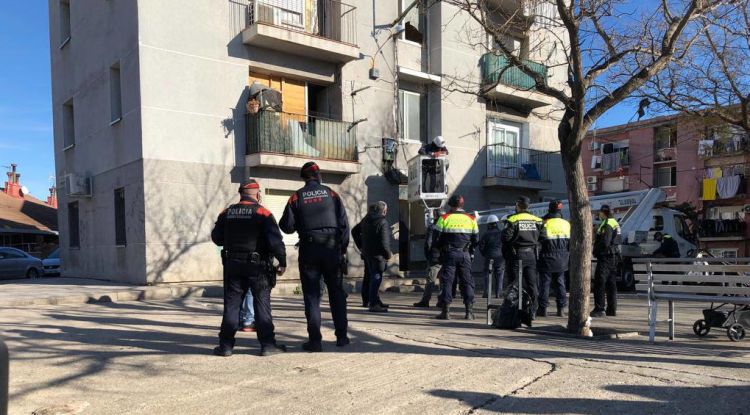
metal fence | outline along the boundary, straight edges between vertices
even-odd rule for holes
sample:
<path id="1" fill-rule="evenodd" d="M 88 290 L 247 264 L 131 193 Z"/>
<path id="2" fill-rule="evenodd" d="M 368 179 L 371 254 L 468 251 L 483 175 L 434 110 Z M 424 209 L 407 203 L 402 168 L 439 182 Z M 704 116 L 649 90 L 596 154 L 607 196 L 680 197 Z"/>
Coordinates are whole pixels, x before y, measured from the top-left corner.
<path id="1" fill-rule="evenodd" d="M 346 122 L 332 120 L 319 117 L 270 111 L 266 110 L 256 114 L 247 114 L 246 118 L 248 154 L 265 153 L 272 153 L 305 157 L 346 161 L 357 161 L 356 140 L 356 127 Z"/>
<path id="2" fill-rule="evenodd" d="M 492 144 L 486 146 L 487 160 L 487 177 L 507 178 L 524 180 L 545 181 L 550 181 L 550 158 L 554 153 L 502 144 Z"/>
<path id="3" fill-rule="evenodd" d="M 487 84 L 494 84 L 499 83 L 525 90 L 535 90 L 536 83 L 533 78 L 516 66 L 511 65 L 508 57 L 490 52 L 483 56 L 481 64 L 483 82 Z M 521 60 L 525 65 L 543 77 L 546 86 L 547 74 L 547 67 L 542 64 L 528 60 Z"/>
<path id="4" fill-rule="evenodd" d="M 334 0 L 249 0 L 247 11 L 247 22 L 248 26 L 253 24 L 260 23 L 281 27 L 349 44 L 356 45 L 357 40 L 356 35 L 357 26 L 356 17 L 356 7 Z"/>

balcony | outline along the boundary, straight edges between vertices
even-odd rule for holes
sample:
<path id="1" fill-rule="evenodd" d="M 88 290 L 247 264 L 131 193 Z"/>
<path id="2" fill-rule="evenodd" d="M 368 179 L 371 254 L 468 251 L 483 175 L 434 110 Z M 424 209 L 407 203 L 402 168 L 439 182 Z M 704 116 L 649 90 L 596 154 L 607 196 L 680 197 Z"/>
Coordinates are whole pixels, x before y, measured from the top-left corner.
<path id="1" fill-rule="evenodd" d="M 698 230 L 699 236 L 702 241 L 722 240 L 733 239 L 741 239 L 744 237 L 746 229 L 746 224 L 744 220 L 734 219 L 715 219 L 704 219 L 699 221 L 698 226 Z"/>
<path id="2" fill-rule="evenodd" d="M 356 143 L 356 128 L 345 122 L 310 116 L 270 111 L 266 110 L 259 113 L 246 115 L 247 141 L 246 165 L 250 167 L 270 167 L 295 170 L 309 160 L 316 160 L 322 171 L 343 174 L 353 174 L 359 172 L 360 166 L 358 161 Z"/>
<path id="3" fill-rule="evenodd" d="M 750 150 L 750 138 L 743 136 L 738 136 L 723 140 L 715 140 L 709 139 L 699 141 L 698 150 L 698 154 L 700 158 L 705 159 L 717 157 L 723 157 L 747 154 Z"/>
<path id="4" fill-rule="evenodd" d="M 487 166 L 486 175 L 483 179 L 482 185 L 486 187 L 499 187 L 544 190 L 551 188 L 550 171 L 550 160 L 554 153 L 525 148 L 509 146 L 502 144 L 492 144 L 486 146 Z"/>
<path id="5" fill-rule="evenodd" d="M 491 99 L 503 101 L 526 110 L 549 105 L 553 102 L 552 98 L 535 91 L 535 80 L 516 66 L 512 66 L 506 56 L 487 53 L 481 58 L 482 81 L 485 87 L 485 95 Z M 547 69 L 545 65 L 527 60 L 523 60 L 524 64 L 545 78 L 545 83 L 548 76 Z"/>
<path id="6" fill-rule="evenodd" d="M 247 7 L 247 27 L 242 33 L 242 39 L 245 44 L 281 51 L 291 54 L 334 63 L 345 63 L 359 58 L 359 49 L 356 43 L 356 31 L 357 27 L 355 7 L 335 0 L 249 0 Z"/>

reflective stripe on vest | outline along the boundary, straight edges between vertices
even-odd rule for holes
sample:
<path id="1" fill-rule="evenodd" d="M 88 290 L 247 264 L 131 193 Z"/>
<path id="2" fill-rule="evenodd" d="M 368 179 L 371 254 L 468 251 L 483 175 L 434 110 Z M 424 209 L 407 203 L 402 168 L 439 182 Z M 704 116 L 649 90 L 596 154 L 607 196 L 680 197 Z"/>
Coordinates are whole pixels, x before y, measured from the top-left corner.
<path id="1" fill-rule="evenodd" d="M 607 218 L 606 220 L 602 222 L 599 226 L 598 231 L 600 234 L 603 230 L 604 226 L 610 226 L 611 228 L 616 230 L 616 229 L 620 228 L 620 226 L 616 219 L 612 218 Z"/>
<path id="2" fill-rule="evenodd" d="M 526 212 L 522 212 L 513 215 L 507 218 L 508 223 L 514 223 L 523 220 L 537 222 L 542 222 L 542 219 L 536 216 Z"/>
<path id="3" fill-rule="evenodd" d="M 571 226 L 569 222 L 561 218 L 550 218 L 545 222 L 542 230 L 543 236 L 548 239 L 570 239 L 571 233 Z"/>
<path id="4" fill-rule="evenodd" d="M 479 232 L 477 223 L 474 217 L 464 212 L 454 212 L 456 213 L 451 213 L 441 216 L 436 226 L 436 230 L 443 233 L 477 234 Z"/>

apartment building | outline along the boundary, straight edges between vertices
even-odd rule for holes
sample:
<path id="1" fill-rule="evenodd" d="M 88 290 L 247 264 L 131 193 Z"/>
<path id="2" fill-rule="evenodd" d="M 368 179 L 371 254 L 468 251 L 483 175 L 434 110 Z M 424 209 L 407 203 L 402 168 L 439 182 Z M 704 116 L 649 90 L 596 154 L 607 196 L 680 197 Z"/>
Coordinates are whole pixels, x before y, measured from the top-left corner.
<path id="1" fill-rule="evenodd" d="M 593 130 L 587 135 L 582 157 L 590 195 L 594 195 L 659 187 L 665 191 L 668 205 L 675 206 L 687 204 L 693 208 L 697 216 L 692 228 L 699 238 L 701 248 L 721 257 L 749 256 L 749 236 L 746 224 L 750 210 L 750 203 L 746 173 L 750 155 L 746 133 L 716 120 L 674 115 L 660 117 L 617 126 Z M 659 223 L 655 220 L 654 229 L 658 231 Z"/>
<path id="2" fill-rule="evenodd" d="M 465 31 L 478 29 L 473 22 L 443 2 L 412 5 L 412 1 L 322 0 L 135 1 L 131 0 L 83 1 L 49 0 L 56 168 L 61 187 L 59 215 L 64 274 L 145 283 L 220 279 L 221 267 L 217 249 L 208 238 L 217 214 L 236 198 L 237 183 L 245 177 L 257 178 L 263 187 L 263 203 L 279 218 L 289 196 L 301 185 L 297 169 L 309 159 L 319 162 L 325 182 L 343 196 L 352 225 L 365 214 L 367 204 L 383 199 L 391 206 L 389 220 L 394 226 L 394 246 L 401 258 L 391 271 L 405 270 L 422 256 L 419 237 L 423 232 L 423 206 L 407 201 L 404 178 L 407 164 L 424 142 L 442 134 L 451 153 L 447 184 L 450 191 L 465 194 L 469 211 L 509 205 L 522 193 L 536 200 L 565 196 L 552 100 L 528 88 L 531 79 L 500 56 L 466 43 Z M 565 82 L 565 70 L 550 69 L 545 54 L 523 49 L 528 40 L 521 35 L 507 39 L 527 61 L 559 86 Z M 447 78 L 463 77 L 480 85 L 494 85 L 481 96 L 446 91 Z M 529 3 L 521 0 L 492 0 L 495 7 L 525 11 Z M 294 263 L 296 236 L 284 237 Z M 352 251 L 350 257 L 354 263 L 360 258 Z M 296 278 L 294 266 L 286 277 Z"/>

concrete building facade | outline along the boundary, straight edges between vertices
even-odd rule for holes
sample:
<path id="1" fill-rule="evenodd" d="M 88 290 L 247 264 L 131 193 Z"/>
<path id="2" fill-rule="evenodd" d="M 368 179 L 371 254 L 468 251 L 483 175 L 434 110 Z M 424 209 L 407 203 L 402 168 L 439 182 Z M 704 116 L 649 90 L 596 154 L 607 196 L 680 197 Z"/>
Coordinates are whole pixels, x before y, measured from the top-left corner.
<path id="1" fill-rule="evenodd" d="M 325 182 L 342 195 L 352 226 L 364 216 L 367 204 L 383 199 L 391 206 L 389 220 L 394 226 L 394 249 L 403 259 L 391 267 L 394 273 L 421 259 L 420 238 L 423 231 L 423 206 L 406 201 L 403 179 L 408 161 L 427 140 L 442 134 L 451 153 L 447 184 L 450 191 L 464 194 L 468 211 L 510 205 L 521 193 L 535 200 L 566 196 L 559 154 L 555 102 L 526 87 L 524 75 L 484 48 L 470 46 L 464 38 L 476 24 L 449 5 L 440 2 L 407 10 L 412 1 L 319 0 L 135 1 L 74 2 L 67 0 L 49 0 L 56 168 L 59 181 L 59 217 L 64 274 L 143 283 L 213 280 L 222 277 L 218 250 L 208 238 L 217 214 L 236 198 L 237 182 L 248 176 L 261 181 L 263 202 L 279 218 L 288 197 L 302 185 L 297 170 L 307 160 L 319 162 Z M 270 107 L 252 110 L 247 100 L 260 86 L 277 91 L 281 99 Z M 539 51 L 522 55 L 547 75 L 548 82 L 563 85 L 565 70 L 551 69 Z M 448 80 L 458 78 L 480 85 L 494 84 L 480 96 L 447 90 Z M 496 1 L 496 7 L 523 9 L 524 1 Z M 286 236 L 288 256 L 295 263 L 295 236 Z M 355 265 L 360 258 L 352 248 L 350 258 Z M 285 276 L 296 278 L 296 266 Z"/>

